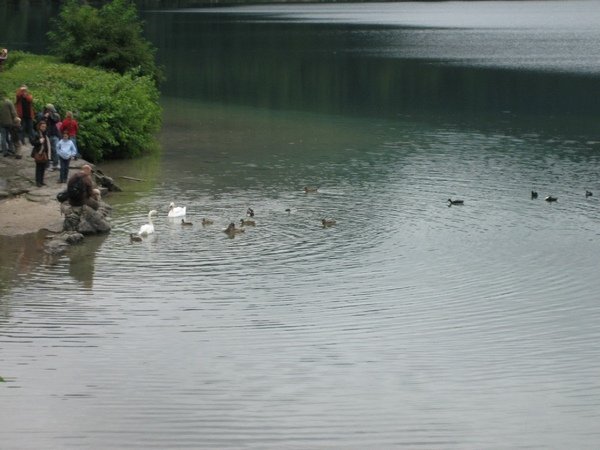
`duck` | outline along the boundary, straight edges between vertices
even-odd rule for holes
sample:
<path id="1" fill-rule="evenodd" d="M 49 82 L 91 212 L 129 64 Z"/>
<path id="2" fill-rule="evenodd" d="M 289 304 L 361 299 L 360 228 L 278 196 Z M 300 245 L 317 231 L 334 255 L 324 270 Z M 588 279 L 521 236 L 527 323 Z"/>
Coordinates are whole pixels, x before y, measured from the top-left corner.
<path id="1" fill-rule="evenodd" d="M 591 191 L 587 190 L 586 190 L 585 194 L 586 198 L 594 195 L 593 194 Z"/>
<path id="2" fill-rule="evenodd" d="M 538 198 L 538 193 L 536 191 L 532 190 L 531 193 L 531 198 L 534 199 Z"/>
<path id="3" fill-rule="evenodd" d="M 184 226 L 192 226 L 193 224 L 193 223 L 182 218 L 181 221 L 181 225 Z"/>
<path id="4" fill-rule="evenodd" d="M 174 203 L 172 201 L 169 206 L 168 218 L 169 217 L 181 217 L 186 215 L 186 207 L 176 207 Z"/>
<path id="5" fill-rule="evenodd" d="M 325 218 L 321 220 L 322 225 L 325 229 L 325 227 L 330 227 L 336 224 L 336 221 L 333 219 L 325 219 Z"/>
<path id="6" fill-rule="evenodd" d="M 246 219 L 241 219 L 240 222 L 241 226 L 255 226 L 256 224 L 257 223 L 253 220 Z"/>
<path id="7" fill-rule="evenodd" d="M 548 195 L 545 199 L 545 201 L 550 202 L 555 202 L 557 201 L 557 197 L 549 196 Z"/>
<path id="8" fill-rule="evenodd" d="M 246 212 L 246 215 L 249 217 L 254 217 L 254 212 L 252 208 L 248 208 Z"/>
<path id="9" fill-rule="evenodd" d="M 222 231 L 231 236 L 242 233 L 245 231 L 244 229 L 236 228 L 234 222 L 231 222 L 226 229 L 225 229 Z"/>
<path id="10" fill-rule="evenodd" d="M 304 186 L 304 188 L 303 188 L 305 193 L 314 193 L 318 192 L 318 187 L 310 186 Z"/>
<path id="11" fill-rule="evenodd" d="M 286 208 L 285 211 L 286 212 L 289 214 L 291 213 L 291 209 L 290 208 Z"/>
<path id="12" fill-rule="evenodd" d="M 143 241 L 142 237 L 138 234 L 134 233 L 130 233 L 130 241 L 133 242 L 141 242 Z"/>
<path id="13" fill-rule="evenodd" d="M 207 218 L 203 218 L 202 220 L 202 224 L 203 226 L 210 225 L 211 225 L 215 222 L 212 220 Z"/>
<path id="14" fill-rule="evenodd" d="M 147 224 L 142 225 L 138 233 L 138 235 L 143 236 L 154 233 L 155 229 L 152 220 L 152 216 L 157 214 L 157 210 L 151 210 L 148 214 L 148 219 L 149 223 Z"/>
<path id="15" fill-rule="evenodd" d="M 460 200 L 456 199 L 457 200 L 453 200 L 450 198 L 449 197 L 448 202 L 449 206 L 454 205 L 462 205 L 464 204 L 464 200 Z"/>

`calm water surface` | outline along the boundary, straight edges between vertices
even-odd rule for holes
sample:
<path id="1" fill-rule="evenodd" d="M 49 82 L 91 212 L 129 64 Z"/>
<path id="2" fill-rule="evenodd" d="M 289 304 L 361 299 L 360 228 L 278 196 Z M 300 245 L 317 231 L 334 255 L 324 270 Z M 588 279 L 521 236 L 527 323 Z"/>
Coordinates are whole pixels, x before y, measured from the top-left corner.
<path id="1" fill-rule="evenodd" d="M 585 46 L 569 56 L 579 62 L 570 66 L 540 40 L 541 61 L 559 60 L 552 68 L 516 68 L 508 55 L 487 71 L 473 65 L 424 57 L 424 62 L 409 61 L 413 45 L 357 47 L 352 33 L 364 33 L 363 44 L 380 41 L 381 33 L 402 33 L 412 42 L 421 42 L 421 32 L 472 33 L 478 46 L 493 38 L 502 24 L 481 27 L 483 4 L 340 5 L 146 13 L 149 29 L 173 28 L 172 35 L 156 35 L 172 81 L 165 87 L 163 155 L 136 161 L 102 165 L 126 190 L 109 198 L 114 208 L 112 231 L 55 260 L 42 255 L 42 236 L 1 240 L 0 361 L 1 443 L 9 449 L 70 448 L 597 448 L 600 438 L 600 318 L 598 265 L 600 252 L 597 112 L 580 87 L 598 86 L 597 75 Z M 547 26 L 535 20 L 538 3 L 494 4 L 497 12 L 557 43 L 570 24 L 554 15 L 569 12 L 587 26 L 571 27 L 572 39 L 586 41 L 598 2 L 546 3 Z M 551 86 L 565 108 L 545 108 L 543 92 L 527 89 L 528 97 L 493 98 L 495 81 L 506 86 Z M 400 104 L 409 91 L 395 91 L 398 66 L 428 98 L 421 105 Z M 435 102 L 429 88 L 456 87 L 439 95 L 451 99 L 467 75 L 475 93 L 464 102 Z M 231 221 L 240 221 L 249 206 L 255 210 L 256 226 L 230 240 L 221 230 Z M 149 209 L 157 209 L 156 233 L 137 244 L 127 237 L 146 222 Z M 187 206 L 191 228 L 165 216 L 170 201 Z M 195 41 L 185 28 L 200 30 L 199 23 L 227 30 L 206 42 L 203 30 Z M 253 45 L 257 65 L 243 66 L 249 47 L 230 38 L 235 30 Z M 316 41 L 328 49 L 333 35 L 340 59 L 319 56 Z M 455 35 L 454 54 L 480 56 Z M 337 226 L 324 229 L 319 223 L 324 216 L 337 219 Z M 338 78 L 354 63 L 358 77 Z M 448 197 L 465 199 L 465 205 L 447 207 Z M 181 41 L 188 41 L 187 59 L 177 53 Z M 321 186 L 317 194 L 303 193 L 304 185 Z M 367 79 L 373 90 L 351 89 Z M 316 95 L 322 84 L 339 88 Z M 231 73 L 223 78 L 225 61 L 232 61 Z M 549 193 L 558 197 L 556 204 L 542 200 Z M 203 216 L 215 220 L 213 225 L 201 226 Z M 298 63 L 305 75 L 294 79 Z M 389 101 L 383 104 L 387 76 Z M 443 51 L 427 39 L 432 52 Z M 394 13 L 410 21 L 393 21 Z M 273 36 L 286 44 L 277 48 Z"/>

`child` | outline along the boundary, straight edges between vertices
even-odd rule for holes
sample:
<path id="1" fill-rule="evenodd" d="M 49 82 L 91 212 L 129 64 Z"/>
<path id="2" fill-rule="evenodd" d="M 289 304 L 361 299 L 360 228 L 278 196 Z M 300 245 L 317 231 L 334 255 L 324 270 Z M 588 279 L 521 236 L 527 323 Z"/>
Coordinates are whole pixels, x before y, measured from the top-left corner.
<path id="1" fill-rule="evenodd" d="M 69 133 L 70 139 L 74 144 L 77 151 L 76 160 L 80 155 L 77 149 L 77 134 L 79 125 L 76 119 L 74 119 L 72 111 L 67 111 L 64 119 L 62 122 L 62 131 L 65 131 Z"/>
<path id="2" fill-rule="evenodd" d="M 58 142 L 57 147 L 57 153 L 59 157 L 60 165 L 59 179 L 59 183 L 66 183 L 68 179 L 68 174 L 69 170 L 70 160 L 76 156 L 77 151 L 73 142 L 69 138 L 69 133 L 65 130 L 62 135 L 62 139 Z"/>

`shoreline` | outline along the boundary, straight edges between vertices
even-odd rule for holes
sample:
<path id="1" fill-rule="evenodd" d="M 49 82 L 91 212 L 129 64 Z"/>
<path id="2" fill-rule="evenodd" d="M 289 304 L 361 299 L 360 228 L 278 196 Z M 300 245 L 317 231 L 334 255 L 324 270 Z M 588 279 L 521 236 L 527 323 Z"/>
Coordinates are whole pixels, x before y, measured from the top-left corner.
<path id="1" fill-rule="evenodd" d="M 60 204 L 55 197 L 58 193 L 66 188 L 66 184 L 58 184 L 58 171 L 46 171 L 45 178 L 46 186 L 37 187 L 35 183 L 35 163 L 30 156 L 31 146 L 27 144 L 21 146 L 17 153 L 23 157 L 17 160 L 14 155 L 3 157 L 0 153 L 0 236 L 11 237 L 35 233 L 44 230 L 54 233 L 62 233 L 64 217 L 61 212 Z M 70 175 L 81 168 L 85 164 L 93 165 L 84 160 L 71 161 L 70 170 Z"/>

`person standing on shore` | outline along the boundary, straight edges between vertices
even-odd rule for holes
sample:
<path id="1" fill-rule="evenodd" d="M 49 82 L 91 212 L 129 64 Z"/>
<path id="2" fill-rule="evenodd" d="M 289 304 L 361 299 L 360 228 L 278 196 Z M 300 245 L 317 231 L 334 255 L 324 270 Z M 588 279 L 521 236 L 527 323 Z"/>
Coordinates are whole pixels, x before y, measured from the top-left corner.
<path id="1" fill-rule="evenodd" d="M 4 70 L 4 64 L 8 56 L 8 49 L 4 48 L 3 47 L 0 51 L 0 72 Z"/>
<path id="2" fill-rule="evenodd" d="M 9 153 L 15 153 L 15 148 L 11 139 L 11 130 L 18 118 L 16 110 L 11 100 L 7 98 L 3 92 L 0 95 L 1 99 L 2 98 L 0 106 L 0 133 L 1 147 L 4 157 L 9 156 Z"/>
<path id="3" fill-rule="evenodd" d="M 70 160 L 76 157 L 77 151 L 73 142 L 69 138 L 69 133 L 65 131 L 62 132 L 63 138 L 58 142 L 57 147 L 57 154 L 60 162 L 59 183 L 63 183 L 67 182 L 70 163 Z"/>
<path id="4" fill-rule="evenodd" d="M 60 116 L 57 112 L 53 104 L 47 104 L 44 109 L 42 114 L 41 119 L 47 123 L 47 134 L 51 144 L 51 160 L 52 162 L 50 170 L 55 170 L 58 168 L 59 160 L 57 153 L 57 145 L 60 139 L 60 133 L 57 126 L 59 122 L 61 122 Z"/>
<path id="5" fill-rule="evenodd" d="M 17 116 L 13 125 L 10 132 L 11 140 L 12 145 L 14 146 L 15 156 L 16 159 L 20 159 L 23 157 L 20 153 L 21 144 L 19 136 L 20 131 L 21 127 L 21 119 Z"/>
<path id="6" fill-rule="evenodd" d="M 33 149 L 31 154 L 35 161 L 36 167 L 35 176 L 37 188 L 46 185 L 44 178 L 46 167 L 51 156 L 51 145 L 47 133 L 47 125 L 45 121 L 40 121 L 37 126 L 37 134 L 33 141 Z"/>
<path id="7" fill-rule="evenodd" d="M 22 144 L 25 144 L 25 133 L 33 146 L 33 140 L 35 140 L 35 135 L 33 127 L 33 123 L 35 115 L 35 111 L 33 105 L 33 96 L 29 93 L 26 85 L 21 85 L 17 91 L 15 105 L 17 114 L 21 120 L 21 125 L 20 140 Z"/>

